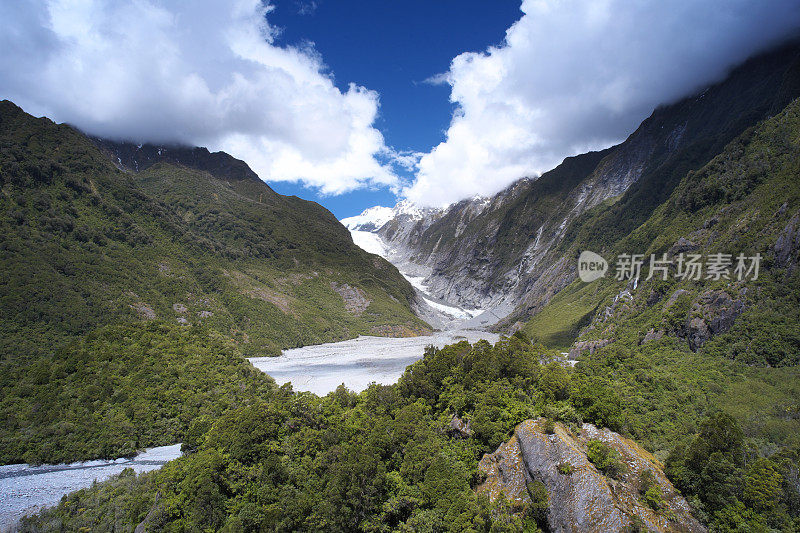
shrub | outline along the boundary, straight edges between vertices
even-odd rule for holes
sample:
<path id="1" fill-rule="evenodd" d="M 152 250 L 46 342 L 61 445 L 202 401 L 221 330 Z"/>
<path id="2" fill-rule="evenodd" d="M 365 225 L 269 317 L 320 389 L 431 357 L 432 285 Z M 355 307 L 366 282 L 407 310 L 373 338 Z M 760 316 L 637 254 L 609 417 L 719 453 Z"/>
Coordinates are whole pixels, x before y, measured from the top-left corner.
<path id="1" fill-rule="evenodd" d="M 555 402 L 557 403 L 547 405 L 542 409 L 543 416 L 549 419 L 579 426 L 582 425 L 583 421 L 581 417 L 571 404 L 564 402 Z"/>
<path id="2" fill-rule="evenodd" d="M 602 441 L 596 440 L 590 440 L 588 444 L 587 458 L 602 472 L 606 475 L 615 478 L 622 474 L 624 470 L 624 466 L 620 460 L 619 453 Z"/>
<path id="3" fill-rule="evenodd" d="M 557 471 L 562 475 L 570 475 L 574 472 L 573 466 L 569 463 L 561 463 L 557 465 Z"/>
<path id="4" fill-rule="evenodd" d="M 545 485 L 540 481 L 531 481 L 533 482 L 528 482 L 526 486 L 531 500 L 531 514 L 532 516 L 540 526 L 546 524 L 546 518 L 549 501 L 549 494 Z"/>
<path id="5" fill-rule="evenodd" d="M 655 476 L 651 470 L 643 470 L 639 476 L 639 491 L 646 503 L 654 510 L 660 509 L 663 505 L 663 493 L 660 486 L 657 482 Z"/>
<path id="6" fill-rule="evenodd" d="M 661 489 L 659 485 L 652 485 L 644 494 L 644 499 L 647 504 L 654 510 L 660 509 L 663 505 L 663 494 Z"/>

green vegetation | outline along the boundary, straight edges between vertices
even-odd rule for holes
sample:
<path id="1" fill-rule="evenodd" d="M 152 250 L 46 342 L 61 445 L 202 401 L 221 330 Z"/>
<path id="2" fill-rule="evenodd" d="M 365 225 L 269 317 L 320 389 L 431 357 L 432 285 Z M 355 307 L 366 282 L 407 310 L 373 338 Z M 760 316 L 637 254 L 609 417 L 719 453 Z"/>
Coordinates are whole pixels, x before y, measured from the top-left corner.
<path id="1" fill-rule="evenodd" d="M 668 475 L 680 490 L 695 498 L 694 505 L 702 515 L 706 517 L 715 531 L 767 531 L 771 528 L 783 531 L 796 531 L 800 523 L 800 496 L 796 484 L 800 460 L 799 451 L 786 448 L 774 451 L 767 457 L 761 456 L 762 450 L 755 449 L 753 442 L 748 443 L 736 420 L 729 415 L 718 413 L 703 422 L 698 435 L 693 439 L 676 447 L 670 455 L 666 463 Z"/>
<path id="2" fill-rule="evenodd" d="M 581 284 L 573 283 L 555 295 L 551 301 L 525 324 L 523 331 L 532 338 L 539 340 L 546 346 L 554 349 L 567 350 L 578 336 L 583 328 L 589 325 L 597 313 L 599 302 L 610 294 L 608 287 L 598 284 Z M 597 292 L 604 289 L 606 292 Z"/>
<path id="3" fill-rule="evenodd" d="M 640 473 L 639 480 L 639 491 L 644 501 L 654 510 L 659 510 L 663 505 L 663 493 L 656 480 L 655 476 L 651 470 L 644 470 Z"/>
<path id="4" fill-rule="evenodd" d="M 533 485 L 534 503 L 521 508 L 502 501 L 491 503 L 472 489 L 481 481 L 476 467 L 481 456 L 509 437 L 515 425 L 552 401 L 540 388 L 550 370 L 538 362 L 551 354 L 515 336 L 492 346 L 483 341 L 471 346 L 464 342 L 441 349 L 430 348 L 423 359 L 409 367 L 396 386 L 373 385 L 358 395 L 341 387 L 323 398 L 281 387 L 259 401 L 228 410 L 208 424 L 203 419 L 195 425 L 189 454 L 158 471 L 136 477 L 127 473 L 109 482 L 71 494 L 56 508 L 25 521 L 23 531 L 53 529 L 128 530 L 145 521 L 151 530 L 412 531 L 536 531 L 546 512 L 548 495 Z M 473 436 L 450 435 L 447 429 L 453 412 L 472 422 Z"/>
<path id="5" fill-rule="evenodd" d="M 778 113 L 800 95 L 800 86 L 797 81 L 800 76 L 797 61 L 797 42 L 750 60 L 732 71 L 724 82 L 708 88 L 701 97 L 693 96 L 671 105 L 656 109 L 651 117 L 641 125 L 639 130 L 660 131 L 663 136 L 655 145 L 638 180 L 611 206 L 586 213 L 567 228 L 567 235 L 561 246 L 562 253 L 577 244 L 580 248 L 598 251 L 611 248 L 650 219 L 654 211 L 669 200 L 676 188 L 690 175 L 707 165 L 732 142 L 750 128 Z"/>
<path id="6" fill-rule="evenodd" d="M 391 264 L 354 246 L 347 230 L 318 204 L 278 195 L 251 173 L 214 175 L 204 170 L 160 162 L 137 174 L 119 170 L 90 140 L 70 127 L 31 117 L 10 102 L 0 102 L 0 283 L 0 462 L 54 462 L 124 455 L 146 446 L 173 443 L 185 437 L 191 420 L 199 416 L 215 418 L 232 405 L 263 397 L 270 385 L 242 357 L 279 354 L 280 349 L 354 337 L 360 334 L 412 335 L 428 329 L 409 309 L 414 290 Z"/>
<path id="7" fill-rule="evenodd" d="M 799 447 L 788 434 L 781 444 L 746 435 L 731 416 L 721 414 L 704 422 L 698 400 L 708 388 L 708 369 L 700 368 L 697 382 L 674 373 L 659 379 L 634 356 L 602 364 L 596 357 L 572 369 L 546 362 L 555 354 L 516 335 L 496 344 L 463 342 L 440 349 L 428 348 L 424 358 L 408 368 L 396 386 L 373 385 L 358 395 L 341 387 L 323 398 L 281 387 L 242 407 L 225 410 L 220 416 L 198 416 L 183 434 L 189 454 L 156 472 L 137 477 L 127 474 L 115 480 L 69 495 L 58 507 L 26 521 L 25 531 L 130 528 L 144 521 L 154 530 L 210 530 L 348 531 L 416 530 L 424 524 L 435 531 L 532 531 L 545 520 L 547 494 L 532 484 L 533 503 L 523 507 L 482 499 L 473 488 L 482 481 L 476 467 L 481 456 L 509 438 L 518 422 L 544 414 L 572 422 L 582 420 L 624 431 L 630 427 L 672 450 L 666 463 L 670 478 L 691 500 L 700 517 L 722 530 L 756 524 L 775 524 L 789 531 L 800 515 L 800 496 L 795 489 Z M 588 458 L 607 475 L 617 475 L 622 467 L 616 452 L 600 441 L 590 441 Z M 639 484 L 643 502 L 659 510 L 663 496 L 645 473 Z M 468 437 L 448 431 L 453 414 L 470 423 L 474 433 Z M 653 412 L 639 396 L 645 385 L 658 390 Z M 630 398 L 615 384 L 624 377 L 636 385 Z M 649 421 L 672 417 L 674 426 L 662 425 L 649 429 Z M 567 476 L 572 465 L 561 465 L 558 471 Z M 609 370 L 596 375 L 590 363 Z M 671 362 L 657 372 L 666 372 L 677 367 Z"/>
<path id="8" fill-rule="evenodd" d="M 550 503 L 549 494 L 547 489 L 543 482 L 536 480 L 527 483 L 526 487 L 531 500 L 530 511 L 531 516 L 542 528 L 546 530 L 546 514 Z"/>
<path id="9" fill-rule="evenodd" d="M 694 253 L 763 254 L 762 267 L 757 281 L 720 280 L 680 281 L 671 273 L 668 280 L 646 279 L 649 271 L 645 267 L 639 287 L 628 297 L 618 297 L 628 283 L 607 278 L 590 284 L 575 282 L 562 291 L 524 328 L 529 335 L 543 329 L 552 333 L 538 338 L 549 339 L 574 331 L 574 321 L 558 320 L 553 317 L 580 316 L 584 309 L 597 308 L 592 321 L 581 330 L 578 341 L 605 340 L 612 344 L 590 356 L 586 352 L 577 372 L 605 382 L 620 397 L 619 420 L 606 420 L 606 425 L 621 429 L 665 457 L 676 438 L 695 432 L 700 421 L 717 408 L 734 415 L 748 438 L 760 438 L 779 445 L 797 446 L 800 427 L 797 417 L 800 377 L 797 365 L 800 352 L 800 276 L 797 269 L 798 251 L 790 246 L 778 247 L 776 242 L 787 242 L 800 201 L 800 142 L 800 102 L 795 102 L 780 113 L 733 141 L 707 166 L 686 176 L 666 203 L 656 209 L 651 218 L 609 250 L 606 256 L 633 251 L 660 256 L 682 238 L 694 244 Z M 729 320 L 730 329 L 705 337 L 705 342 L 691 340 L 690 320 L 699 318 L 708 325 Z M 733 302 L 741 302 L 742 311 L 725 318 Z M 724 295 L 722 304 L 713 304 L 714 295 Z"/>
<path id="10" fill-rule="evenodd" d="M 54 354 L 59 348 L 105 324 L 141 319 L 203 324 L 237 341 L 247 355 L 276 355 L 280 349 L 348 338 L 367 333 L 409 335 L 427 328 L 408 308 L 414 290 L 391 264 L 354 246 L 347 230 L 327 211 L 315 203 L 278 195 L 257 178 L 229 179 L 175 164 L 159 163 L 138 174 L 119 171 L 93 143 L 70 127 L 31 117 L 6 100 L 0 104 L 0 262 L 4 277 L 0 289 L 0 360 L 16 365 Z"/>
<path id="11" fill-rule="evenodd" d="M 106 327 L 62 349 L 51 359 L 42 359 L 28 366 L 0 375 L 3 394 L 0 400 L 0 461 L 7 463 L 65 462 L 74 460 L 131 455 L 142 448 L 179 442 L 185 438 L 193 423 L 218 416 L 230 409 L 269 398 L 276 387 L 272 379 L 254 368 L 243 358 L 232 342 L 206 328 L 149 323 Z"/>
<path id="12" fill-rule="evenodd" d="M 6 104 L 0 116 L 2 266 L 9 275 L 0 287 L 2 343 L 0 444 L 4 460 L 53 460 L 129 453 L 138 447 L 182 440 L 188 454 L 157 472 L 137 477 L 128 472 L 112 481 L 70 495 L 57 507 L 25 521 L 23 530 L 131 530 L 140 523 L 153 530 L 296 531 L 534 531 L 545 524 L 549 494 L 542 483 L 529 483 L 529 505 L 490 502 L 477 494 L 479 458 L 508 439 L 518 422 L 539 416 L 547 417 L 546 432 L 589 422 L 633 437 L 665 462 L 666 473 L 712 531 L 800 531 L 800 255 L 797 244 L 800 189 L 800 101 L 754 128 L 746 128 L 787 96 L 788 71 L 758 77 L 758 71 L 742 82 L 759 89 L 735 101 L 736 83 L 709 91 L 715 112 L 702 116 L 691 101 L 672 109 L 669 127 L 691 119 L 693 136 L 674 154 L 660 146 L 638 184 L 623 196 L 595 207 L 568 226 L 562 252 L 568 259 L 587 246 L 610 258 L 620 253 L 663 254 L 683 247 L 696 253 L 762 254 L 764 261 L 757 281 L 645 279 L 634 289 L 615 279 L 567 285 L 521 331 L 493 346 L 486 342 L 428 349 L 394 386 L 374 385 L 357 395 L 342 387 L 323 398 L 281 387 L 254 371 L 241 356 L 374 331 L 405 332 L 425 327 L 407 311 L 411 290 L 390 265 L 356 250 L 345 233 L 318 207 L 275 195 L 251 180 L 219 180 L 201 170 L 161 163 L 133 176 L 119 172 L 73 130 L 28 118 Z M 529 186 L 543 193 L 537 206 L 556 210 L 571 189 L 589 176 L 605 153 L 575 157 L 562 169 L 572 181 L 560 188 L 550 177 Z M 529 242 L 543 220 L 529 216 L 524 195 L 497 221 L 499 243 L 513 229 L 515 239 Z M 600 440 L 589 441 L 587 458 L 607 476 L 619 476 L 625 467 L 618 453 Z M 555 351 L 577 340 L 598 342 L 573 369 L 554 361 Z M 644 471 L 637 482 L 642 502 L 659 511 L 665 497 L 652 472 Z M 138 316 L 168 319 L 171 325 L 149 322 L 99 327 Z M 454 415 L 469 423 L 470 436 L 447 431 Z M 645 127 L 663 128 L 666 113 L 662 110 Z M 573 466 L 561 463 L 558 473 L 570 476 Z M 175 326 L 178 317 L 195 326 Z"/>
<path id="13" fill-rule="evenodd" d="M 605 443 L 599 440 L 589 440 L 587 447 L 587 459 L 591 462 L 602 472 L 606 475 L 612 477 L 617 477 L 624 472 L 624 465 L 621 461 L 619 453 Z"/>
<path id="14" fill-rule="evenodd" d="M 574 372 L 569 400 L 579 413 L 635 438 L 666 461 L 668 476 L 691 502 L 698 515 L 716 531 L 797 531 L 800 508 L 796 483 L 800 442 L 800 367 L 800 282 L 797 245 L 792 243 L 800 199 L 800 102 L 795 101 L 779 114 L 739 136 L 705 166 L 684 176 L 667 199 L 643 224 L 604 249 L 607 258 L 623 253 L 663 254 L 681 240 L 695 253 L 761 254 L 762 260 L 758 281 L 717 280 L 679 281 L 672 270 L 668 280 L 646 279 L 649 269 L 643 268 L 641 283 L 629 296 L 620 296 L 628 283 L 607 278 L 590 284 L 575 282 L 562 291 L 524 329 L 530 336 L 537 333 L 554 348 L 573 335 L 583 309 L 597 309 L 576 337 L 578 341 L 610 341 L 610 345 L 582 357 Z M 615 394 L 606 402 L 590 389 L 586 396 L 598 409 L 586 404 L 574 382 L 602 383 Z M 659 510 L 663 496 L 652 480 L 641 479 L 641 500 Z M 589 458 L 603 471 L 613 462 L 598 443 L 590 443 Z M 603 206 L 585 216 L 602 218 Z M 707 330 L 692 324 L 701 319 Z"/>
<path id="15" fill-rule="evenodd" d="M 557 471 L 562 475 L 570 475 L 573 473 L 574 469 L 571 463 L 561 463 L 557 465 Z"/>
<path id="16" fill-rule="evenodd" d="M 588 284 L 575 281 L 557 294 L 544 309 L 526 324 L 524 331 L 551 347 L 562 348 L 577 337 L 581 340 L 611 339 L 627 346 L 639 346 L 648 330 L 688 342 L 690 318 L 701 317 L 710 322 L 716 309 L 703 309 L 701 299 L 715 291 L 743 304 L 743 313 L 735 318 L 732 328 L 715 336 L 700 346 L 688 346 L 699 353 L 730 358 L 750 365 L 793 366 L 800 362 L 800 276 L 797 270 L 797 248 L 790 245 L 794 218 L 800 205 L 800 184 L 796 177 L 800 171 L 800 104 L 796 101 L 779 114 L 738 137 L 707 165 L 685 176 L 665 203 L 654 210 L 651 217 L 628 235 L 604 249 L 603 255 L 611 261 L 611 272 L 605 279 Z M 758 280 L 742 284 L 734 280 L 677 280 L 674 266 L 666 281 L 656 277 L 648 280 L 647 259 L 642 271 L 640 284 L 630 297 L 619 299 L 628 282 L 613 279 L 614 258 L 623 253 L 661 256 L 670 251 L 673 258 L 677 253 L 673 247 L 681 240 L 695 253 L 706 257 L 715 253 L 752 256 L 759 252 L 762 258 Z M 596 209 L 586 216 L 600 216 L 604 209 Z M 580 242 L 569 253 L 577 258 Z"/>

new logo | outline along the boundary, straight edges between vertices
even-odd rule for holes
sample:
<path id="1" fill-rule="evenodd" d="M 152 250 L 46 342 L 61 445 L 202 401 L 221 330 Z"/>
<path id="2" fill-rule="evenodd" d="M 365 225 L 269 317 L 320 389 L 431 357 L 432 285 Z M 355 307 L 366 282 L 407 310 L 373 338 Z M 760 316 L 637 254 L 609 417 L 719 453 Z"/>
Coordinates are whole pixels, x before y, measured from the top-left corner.
<path id="1" fill-rule="evenodd" d="M 580 255 L 578 259 L 578 275 L 581 281 L 588 283 L 594 281 L 603 277 L 608 270 L 608 263 L 603 257 L 591 251 L 585 250 Z"/>

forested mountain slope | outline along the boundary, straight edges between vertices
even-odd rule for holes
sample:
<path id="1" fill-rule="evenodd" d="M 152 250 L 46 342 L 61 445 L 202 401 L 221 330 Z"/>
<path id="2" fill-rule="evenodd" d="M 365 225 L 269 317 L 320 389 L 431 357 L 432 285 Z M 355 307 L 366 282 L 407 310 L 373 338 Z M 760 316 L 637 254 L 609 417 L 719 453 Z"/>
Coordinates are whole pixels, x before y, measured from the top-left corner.
<path id="1" fill-rule="evenodd" d="M 800 309 L 798 305 L 800 226 L 800 100 L 796 100 L 777 115 L 740 135 L 705 166 L 684 176 L 670 196 L 643 224 L 612 244 L 594 249 L 611 262 L 608 277 L 593 283 L 574 281 L 525 326 L 551 344 L 558 344 L 558 336 L 569 342 L 568 327 L 586 325 L 578 341 L 607 341 L 614 339 L 636 344 L 665 337 L 676 339 L 693 351 L 713 352 L 745 363 L 774 366 L 793 366 L 800 363 Z M 691 278 L 678 276 L 679 254 L 687 261 L 691 255 L 699 256 L 701 263 L 710 263 L 721 253 L 728 266 L 720 276 L 707 268 Z M 625 254 L 642 254 L 643 263 L 639 281 L 614 279 L 616 265 Z M 745 274 L 758 254 L 760 258 L 758 271 L 742 277 L 736 273 L 740 255 L 745 257 Z M 596 224 L 607 216 L 607 209 L 597 208 L 584 216 L 588 224 Z M 651 256 L 669 261 L 669 275 L 660 270 L 650 271 Z M 580 240 L 566 251 L 576 272 Z"/>
<path id="2" fill-rule="evenodd" d="M 361 333 L 410 334 L 426 328 L 409 310 L 414 291 L 392 265 L 355 247 L 347 231 L 321 205 L 276 194 L 241 163 L 224 154 L 210 154 L 217 164 L 184 164 L 184 159 L 160 161 L 136 173 L 121 171 L 83 135 L 69 127 L 28 116 L 9 101 L 0 107 L 0 162 L 3 283 L 0 287 L 2 338 L 0 350 L 3 360 L 50 354 L 63 343 L 102 324 L 120 320 L 155 319 L 184 323 L 203 323 L 237 340 L 247 354 L 273 354 L 282 348 L 352 337 Z"/>
<path id="3" fill-rule="evenodd" d="M 518 239 L 536 253 L 538 229 L 550 223 L 525 208 L 525 189 L 539 188 L 534 204 L 553 203 L 546 215 L 561 228 L 559 240 L 531 259 L 529 275 L 536 284 L 551 276 L 552 292 L 519 312 L 521 330 L 493 345 L 483 342 L 428 349 L 394 386 L 373 385 L 358 395 L 341 388 L 323 398 L 242 379 L 245 390 L 256 390 L 238 408 L 209 413 L 181 432 L 190 453 L 156 472 L 136 477 L 130 473 L 69 496 L 58 507 L 24 521 L 23 531 L 90 529 L 338 531 L 514 531 L 569 530 L 578 515 L 602 522 L 617 509 L 614 524 L 629 530 L 797 531 L 800 526 L 800 405 L 800 337 L 800 99 L 775 109 L 797 68 L 778 61 L 742 77 L 755 92 L 729 80 L 700 98 L 657 111 L 679 120 L 681 104 L 703 114 L 704 100 L 717 98 L 693 142 L 688 131 L 651 171 L 643 167 L 637 179 L 665 189 L 654 203 L 635 201 L 635 188 L 604 198 L 614 187 L 597 184 L 619 147 L 570 159 L 542 180 L 518 183 L 498 203 L 519 206 L 498 218 L 536 231 Z M 579 254 L 589 248 L 610 262 L 606 276 L 591 282 L 576 281 Z M 616 279 L 617 258 L 630 253 L 646 258 L 639 274 Z M 67 361 L 80 360 L 90 346 L 105 354 L 114 350 L 107 335 L 69 349 Z M 679 255 L 698 254 L 703 265 L 699 278 L 678 277 Z M 160 183 L 161 162 L 135 175 L 144 190 Z M 670 138 L 651 117 L 645 139 L 658 139 L 647 160 Z M 758 271 L 736 272 L 738 256 L 760 258 Z M 563 208 L 574 194 L 586 208 L 565 221 Z M 710 276 L 706 264 L 729 256 L 728 271 Z M 211 200 L 201 200 L 181 215 L 184 225 Z M 569 346 L 577 362 L 573 368 L 557 352 Z M 649 268 L 650 254 L 668 263 L 664 271 Z M 168 198 L 171 188 L 151 189 Z M 584 234 L 582 228 L 608 229 Z M 115 414 L 114 404 L 99 406 Z M 615 217 L 626 218 L 620 230 Z M 223 243 L 237 250 L 235 240 Z"/>
<path id="4" fill-rule="evenodd" d="M 0 462 L 55 462 L 130 454 L 141 447 L 179 442 L 197 415 L 219 415 L 235 403 L 241 405 L 263 398 L 272 388 L 271 379 L 252 368 L 245 356 L 279 354 L 279 349 L 355 337 L 360 334 L 415 335 L 429 328 L 410 311 L 415 291 L 390 263 L 355 246 L 348 231 L 326 210 L 315 203 L 276 194 L 239 160 L 200 149 L 175 149 L 182 156 L 141 165 L 139 172 L 118 169 L 119 162 L 71 127 L 31 117 L 9 101 L 0 102 L 0 313 Z"/>
<path id="5" fill-rule="evenodd" d="M 603 420 L 602 424 L 629 434 L 665 460 L 667 474 L 715 531 L 795 531 L 800 513 L 800 493 L 796 485 L 800 428 L 800 200 L 800 98 L 779 113 L 738 136 L 706 165 L 683 176 L 668 198 L 645 222 L 617 241 L 597 249 L 610 262 L 607 276 L 591 282 L 573 281 L 525 324 L 524 332 L 553 346 L 567 346 L 577 334 L 569 355 L 578 358 L 577 372 L 614 393 L 602 401 L 573 398 L 584 414 L 587 409 Z M 608 212 L 600 206 L 585 215 L 590 224 L 600 224 Z M 641 254 L 644 260 L 638 277 L 629 270 L 631 254 Z M 568 249 L 576 271 L 578 248 Z M 701 266 L 695 275 L 689 268 L 690 260 Z M 615 277 L 623 265 L 629 276 Z"/>

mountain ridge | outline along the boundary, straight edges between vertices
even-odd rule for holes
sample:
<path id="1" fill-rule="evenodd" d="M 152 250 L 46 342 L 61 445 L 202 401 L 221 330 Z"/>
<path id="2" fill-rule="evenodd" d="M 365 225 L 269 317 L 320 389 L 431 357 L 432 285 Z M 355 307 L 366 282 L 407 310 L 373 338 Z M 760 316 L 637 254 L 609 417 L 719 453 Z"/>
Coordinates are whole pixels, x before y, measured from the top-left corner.
<path id="1" fill-rule="evenodd" d="M 211 322 L 253 349 L 276 354 L 278 349 L 323 340 L 334 340 L 407 324 L 406 334 L 427 329 L 409 310 L 416 293 L 391 264 L 355 248 L 349 233 L 328 210 L 315 203 L 276 194 L 243 163 L 223 153 L 210 154 L 204 149 L 182 149 L 176 159 L 156 161 L 157 146 L 113 145 L 151 158 L 138 172 L 118 170 L 116 161 L 76 129 L 44 119 L 35 119 L 9 101 L 0 102 L 0 140 L 2 144 L 2 217 L 5 272 L 13 273 L 3 287 L 3 322 L 8 328 L 3 350 L 4 358 L 17 351 L 39 352 L 45 344 L 24 333 L 27 327 L 41 329 L 47 323 L 56 325 L 41 334 L 72 337 L 114 320 L 144 318 Z M 360 288 L 377 307 L 358 317 L 346 311 L 343 299 L 329 282 Z M 229 310 L 260 309 L 267 322 L 286 322 L 279 328 L 253 325 L 242 331 Z M 311 329 L 303 324 L 320 306 L 341 309 L 338 325 L 325 326 L 315 317 Z M 57 296 L 47 296 L 41 288 L 50 286 Z M 172 307 L 195 312 L 194 319 Z M 173 287 L 152 282 L 159 279 L 173 283 Z M 313 286 L 318 296 L 302 294 Z"/>
<path id="2" fill-rule="evenodd" d="M 576 277 L 571 258 L 580 247 L 602 251 L 604 244 L 625 235 L 646 219 L 689 170 L 700 168 L 742 131 L 783 108 L 794 97 L 800 95 L 800 43 L 794 41 L 751 59 L 731 71 L 727 78 L 673 104 L 658 107 L 623 143 L 600 151 L 566 158 L 559 166 L 536 179 L 523 178 L 489 199 L 463 200 L 435 213 L 429 220 L 410 221 L 396 218 L 375 231 L 391 249 L 389 253 L 422 271 L 431 294 L 452 305 L 486 309 L 490 312 L 479 323 L 503 331 L 537 313 L 547 302 Z M 602 218 L 586 216 L 593 208 L 603 210 Z"/>

